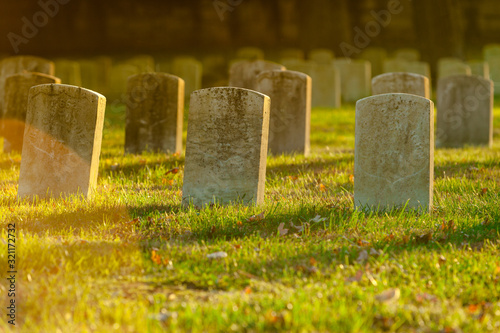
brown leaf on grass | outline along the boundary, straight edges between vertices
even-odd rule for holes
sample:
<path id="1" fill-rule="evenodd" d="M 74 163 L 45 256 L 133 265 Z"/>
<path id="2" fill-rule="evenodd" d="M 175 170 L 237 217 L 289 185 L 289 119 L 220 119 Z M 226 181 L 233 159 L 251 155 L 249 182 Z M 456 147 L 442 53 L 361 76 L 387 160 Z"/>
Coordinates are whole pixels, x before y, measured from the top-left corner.
<path id="1" fill-rule="evenodd" d="M 479 194 L 480 196 L 484 195 L 488 192 L 488 188 L 482 188 L 480 193 Z"/>
<path id="2" fill-rule="evenodd" d="M 173 174 L 177 174 L 179 172 L 179 168 L 177 167 L 175 168 L 174 168 L 166 172 L 165 175 L 167 175 L 171 173 Z"/>
<path id="3" fill-rule="evenodd" d="M 354 183 L 354 176 L 355 175 L 351 174 L 349 176 L 349 181 L 350 183 Z"/>
<path id="4" fill-rule="evenodd" d="M 415 241 L 419 244 L 425 244 L 431 241 L 433 236 L 431 232 L 421 235 L 419 235 L 415 236 Z"/>
<path id="5" fill-rule="evenodd" d="M 248 286 L 246 287 L 245 287 L 244 292 L 246 295 L 247 293 L 247 295 L 252 293 L 252 289 Z"/>
<path id="6" fill-rule="evenodd" d="M 311 266 L 316 266 L 317 264 L 317 262 L 315 258 L 311 257 L 309 260 Z"/>
<path id="7" fill-rule="evenodd" d="M 386 290 L 375 296 L 376 300 L 382 303 L 386 303 L 399 300 L 400 294 L 400 289 L 398 288 L 393 288 Z"/>
<path id="8" fill-rule="evenodd" d="M 257 215 L 254 215 L 248 218 L 247 221 L 248 222 L 257 222 L 263 220 L 265 216 L 265 211 Z"/>
<path id="9" fill-rule="evenodd" d="M 284 223 L 281 223 L 278 228 L 278 235 L 281 236 L 285 236 L 288 232 L 289 229 L 285 229 L 284 227 Z"/>
<path id="10" fill-rule="evenodd" d="M 456 231 L 457 228 L 453 220 L 448 220 L 450 221 L 446 222 L 445 221 L 441 224 L 440 229 L 441 231 L 448 232 Z"/>
<path id="11" fill-rule="evenodd" d="M 169 186 L 173 185 L 174 181 L 171 179 L 169 180 L 165 178 L 162 178 L 162 184 L 167 185 L 171 185 Z"/>
<path id="12" fill-rule="evenodd" d="M 394 240 L 395 237 L 394 234 L 390 233 L 392 234 L 390 234 L 385 237 L 385 241 L 390 241 Z"/>
<path id="13" fill-rule="evenodd" d="M 355 275 L 356 276 L 346 278 L 345 281 L 348 282 L 360 282 L 362 280 L 363 274 L 364 274 L 362 270 L 358 270 Z"/>
<path id="14" fill-rule="evenodd" d="M 326 186 L 323 184 L 321 183 L 317 185 L 319 190 L 319 191 L 324 192 L 327 190 Z"/>
<path id="15" fill-rule="evenodd" d="M 416 300 L 418 303 L 429 302 L 435 303 L 438 299 L 437 296 L 431 294 L 425 293 L 420 293 L 415 296 Z"/>

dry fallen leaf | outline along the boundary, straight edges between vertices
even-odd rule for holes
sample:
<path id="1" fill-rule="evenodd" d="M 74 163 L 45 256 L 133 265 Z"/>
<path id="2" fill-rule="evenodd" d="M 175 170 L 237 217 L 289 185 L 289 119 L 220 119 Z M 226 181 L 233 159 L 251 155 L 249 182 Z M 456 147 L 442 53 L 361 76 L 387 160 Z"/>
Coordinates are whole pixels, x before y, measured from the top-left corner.
<path id="1" fill-rule="evenodd" d="M 400 294 L 400 289 L 398 288 L 392 288 L 387 290 L 386 290 L 379 294 L 375 296 L 376 300 L 382 303 L 386 303 L 399 300 Z"/>
<path id="2" fill-rule="evenodd" d="M 263 220 L 265 216 L 265 212 L 263 212 L 257 215 L 254 215 L 248 218 L 247 221 L 248 222 L 254 222 Z"/>
<path id="3" fill-rule="evenodd" d="M 285 229 L 284 227 L 284 223 L 281 223 L 278 228 L 278 232 L 279 236 L 285 236 L 288 232 L 289 229 Z"/>
<path id="4" fill-rule="evenodd" d="M 354 175 L 350 174 L 349 177 L 349 181 L 350 183 L 354 183 Z"/>
<path id="5" fill-rule="evenodd" d="M 355 273 L 357 274 L 353 277 L 346 278 L 346 282 L 360 282 L 362 280 L 363 274 L 364 274 L 362 270 L 359 270 Z"/>
<path id="6" fill-rule="evenodd" d="M 175 168 L 174 168 L 166 172 L 165 175 L 167 175 L 171 173 L 173 174 L 177 174 L 179 172 L 179 168 L 177 167 Z"/>

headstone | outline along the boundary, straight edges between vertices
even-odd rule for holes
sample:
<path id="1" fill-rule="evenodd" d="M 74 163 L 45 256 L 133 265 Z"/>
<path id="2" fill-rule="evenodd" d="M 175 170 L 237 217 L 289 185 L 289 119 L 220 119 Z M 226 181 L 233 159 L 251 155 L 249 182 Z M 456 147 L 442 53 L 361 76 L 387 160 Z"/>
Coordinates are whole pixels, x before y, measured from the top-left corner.
<path id="1" fill-rule="evenodd" d="M 78 86 L 82 86 L 81 70 L 80 65 L 77 61 L 73 61 L 64 59 L 57 59 L 54 61 L 55 67 L 55 76 L 61 79 L 61 83 L 71 85 Z"/>
<path id="2" fill-rule="evenodd" d="M 145 73 L 132 76 L 128 80 L 126 110 L 125 153 L 139 154 L 146 151 L 170 153 L 181 152 L 182 148 L 183 115 L 184 109 L 184 81 L 178 77 L 163 73 Z"/>
<path id="3" fill-rule="evenodd" d="M 263 60 L 259 60 L 251 61 L 246 60 L 242 61 L 238 61 L 232 65 L 229 71 L 229 86 L 233 87 L 237 87 L 255 90 L 256 84 L 256 79 L 259 74 L 265 71 L 280 70 L 286 70 L 286 68 L 280 64 L 268 61 Z"/>
<path id="4" fill-rule="evenodd" d="M 364 50 L 359 56 L 358 58 L 364 60 L 369 61 L 371 64 L 372 72 L 372 76 L 375 77 L 385 72 L 383 66 L 384 62 L 387 58 L 387 52 L 384 48 L 370 47 Z"/>
<path id="5" fill-rule="evenodd" d="M 427 77 L 418 74 L 397 72 L 399 73 L 388 73 L 377 76 L 372 79 L 372 94 L 376 95 L 392 93 L 399 93 L 412 94 L 427 98 L 430 98 L 429 81 Z"/>
<path id="6" fill-rule="evenodd" d="M 335 57 L 334 52 L 328 49 L 314 49 L 309 52 L 308 56 L 309 60 L 310 60 L 318 64 L 325 65 L 331 65 L 333 60 L 335 59 Z"/>
<path id="7" fill-rule="evenodd" d="M 246 204 L 261 204 L 264 200 L 266 165 L 267 156 L 270 106 L 270 98 L 260 93 L 240 88 L 220 87 L 195 91 L 192 95 L 188 120 L 188 126 L 182 203 L 189 206 L 190 202 L 199 207 L 216 203 L 226 204 L 232 202 L 242 202 Z"/>
<path id="8" fill-rule="evenodd" d="M 49 75 L 54 75 L 54 64 L 52 61 L 42 58 L 31 56 L 13 56 L 15 57 L 4 58 L 0 63 L 0 118 L 3 114 L 4 86 L 6 78 L 11 75 L 21 73 L 24 71 L 33 72 L 37 72 Z"/>
<path id="9" fill-rule="evenodd" d="M 417 49 L 409 48 L 402 48 L 404 49 L 399 49 L 395 51 L 394 56 L 395 58 L 404 60 L 409 61 L 419 61 L 421 57 L 420 53 Z"/>
<path id="10" fill-rule="evenodd" d="M 500 54 L 499 56 L 495 56 L 495 54 L 490 54 L 487 59 L 488 64 L 489 68 L 490 78 L 494 83 L 494 88 L 495 86 L 494 93 L 496 96 L 500 95 Z M 492 50 L 491 53 L 493 53 Z"/>
<path id="11" fill-rule="evenodd" d="M 473 75 L 480 76 L 486 79 L 490 79 L 490 72 L 488 63 L 484 61 L 480 60 L 474 60 L 472 61 L 468 61 L 467 64 L 471 69 L 471 74 Z"/>
<path id="12" fill-rule="evenodd" d="M 303 73 L 292 71 L 279 71 L 269 71 L 261 73 L 257 78 L 257 90 L 270 97 L 272 102 L 269 124 L 269 151 L 274 155 L 299 153 L 308 156 L 310 148 L 310 128 L 311 106 L 311 78 Z"/>
<path id="13" fill-rule="evenodd" d="M 77 194 L 89 198 L 96 187 L 106 100 L 104 96 L 86 89 L 67 85 L 49 84 L 35 86 L 30 89 L 22 154 L 18 191 L 18 198 L 32 198 L 36 196 L 40 198 L 57 197 Z"/>
<path id="14" fill-rule="evenodd" d="M 4 90 L 5 92 L 4 110 L 5 112 L 2 121 L 2 135 L 8 143 L 4 142 L 4 152 L 16 151 L 20 152 L 22 151 L 24 131 L 25 127 L 28 100 L 28 96 L 30 88 L 37 85 L 54 83 L 58 84 L 62 81 L 56 77 L 44 74 L 31 72 L 24 72 L 24 73 L 12 75 L 6 78 Z"/>
<path id="15" fill-rule="evenodd" d="M 202 85 L 202 65 L 199 61 L 194 58 L 190 57 L 178 57 L 173 60 L 171 68 L 172 68 L 172 74 L 173 74 L 183 79 L 185 83 L 185 96 L 189 97 L 193 91 L 201 89 Z"/>
<path id="16" fill-rule="evenodd" d="M 464 62 L 457 58 L 443 58 L 438 61 L 438 79 L 444 78 L 448 76 L 457 75 L 471 75 L 471 68 Z"/>
<path id="17" fill-rule="evenodd" d="M 334 61 L 335 69 L 340 73 L 341 89 L 341 94 L 344 102 L 354 102 L 370 95 L 371 89 L 371 66 L 368 61 L 360 60 L 354 60 L 346 58 L 342 58 Z"/>
<path id="18" fill-rule="evenodd" d="M 354 201 L 355 207 L 363 209 L 382 210 L 400 207 L 408 209 L 424 210 L 429 211 L 432 207 L 433 192 L 434 146 L 433 136 L 434 116 L 434 106 L 432 101 L 419 96 L 407 94 L 385 94 L 369 97 L 358 101 L 356 106 L 354 178 Z"/>
<path id="19" fill-rule="evenodd" d="M 242 60 L 263 60 L 264 58 L 264 51 L 258 48 L 254 47 L 242 47 L 244 48 L 239 48 L 236 53 L 236 58 Z"/>
<path id="20" fill-rule="evenodd" d="M 493 82 L 478 76 L 459 75 L 442 78 L 438 81 L 437 96 L 437 120 L 436 147 L 462 147 L 465 145 L 482 145 L 491 147 L 493 138 Z"/>

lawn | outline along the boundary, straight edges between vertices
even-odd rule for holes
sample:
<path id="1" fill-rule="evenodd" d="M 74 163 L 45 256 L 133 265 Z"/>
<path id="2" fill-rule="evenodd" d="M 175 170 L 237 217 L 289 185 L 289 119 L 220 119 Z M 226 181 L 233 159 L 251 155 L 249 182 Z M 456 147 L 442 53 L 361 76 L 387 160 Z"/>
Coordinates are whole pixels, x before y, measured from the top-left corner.
<path id="1" fill-rule="evenodd" d="M 180 207 L 184 161 L 184 155 L 146 154 L 139 156 L 124 155 L 124 107 L 116 106 L 107 108 L 97 192 L 90 202 L 74 198 L 29 202 L 16 200 L 17 182 L 21 159 L 20 154 L 0 155 L 0 221 L 1 227 L 0 268 L 2 277 L 8 276 L 8 224 L 16 224 L 16 327 L 19 332 L 142 332 L 314 331 L 326 332 L 500 332 L 500 109 L 495 109 L 495 144 L 493 148 L 440 149 L 435 152 L 434 210 L 429 215 L 399 210 L 383 213 L 365 213 L 353 210 L 354 108 L 352 104 L 338 110 L 314 109 L 312 113 L 311 156 L 280 156 L 268 158 L 265 204 L 258 207 L 214 206 L 200 210 Z M 9 282 L 5 277 L 0 280 L 0 331 L 12 331 L 7 315 Z"/>

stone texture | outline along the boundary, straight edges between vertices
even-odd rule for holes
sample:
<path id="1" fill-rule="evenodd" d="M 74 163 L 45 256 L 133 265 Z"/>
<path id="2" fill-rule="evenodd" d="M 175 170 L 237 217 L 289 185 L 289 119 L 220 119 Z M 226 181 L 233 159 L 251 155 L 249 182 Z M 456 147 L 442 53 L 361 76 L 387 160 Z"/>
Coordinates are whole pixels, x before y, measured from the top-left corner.
<path id="1" fill-rule="evenodd" d="M 37 85 L 54 83 L 58 84 L 62 81 L 56 77 L 44 74 L 31 72 L 27 72 L 19 74 L 11 75 L 5 81 L 4 92 L 5 90 L 4 117 L 2 123 L 2 135 L 5 139 L 4 146 L 4 152 L 14 151 L 21 152 L 22 148 L 26 117 L 28 100 L 28 96 L 30 88 Z"/>
<path id="2" fill-rule="evenodd" d="M 245 60 L 243 61 L 239 61 L 231 65 L 229 73 L 229 86 L 233 87 L 237 87 L 255 90 L 256 84 L 256 79 L 259 74 L 265 71 L 280 70 L 287 70 L 283 65 L 268 61 L 263 60 L 259 60 L 251 61 Z"/>
<path id="3" fill-rule="evenodd" d="M 333 61 L 335 58 L 334 52 L 328 49 L 314 49 L 309 52 L 308 56 L 309 60 L 310 60 L 318 64 L 325 65 L 331 65 Z"/>
<path id="4" fill-rule="evenodd" d="M 146 73 L 133 76 L 128 79 L 126 110 L 125 147 L 125 153 L 139 154 L 146 151 L 173 153 L 182 151 L 182 138 L 184 103 L 184 81 L 179 77 L 163 73 Z"/>
<path id="5" fill-rule="evenodd" d="M 437 98 L 437 120 L 436 143 L 436 147 L 462 147 L 465 145 L 483 145 L 491 147 L 493 139 L 493 82 L 478 76 L 457 75 L 443 78 L 438 81 Z"/>
<path id="6" fill-rule="evenodd" d="M 372 94 L 375 95 L 391 93 L 399 93 L 412 94 L 427 98 L 430 98 L 429 81 L 427 77 L 417 74 L 396 72 L 398 73 L 388 73 L 377 76 L 372 79 Z"/>
<path id="7" fill-rule="evenodd" d="M 443 58 L 438 61 L 438 79 L 444 78 L 448 76 L 457 75 L 471 75 L 471 68 L 465 63 L 459 59 L 455 58 Z"/>
<path id="8" fill-rule="evenodd" d="M 265 180 L 270 108 L 270 98 L 257 92 L 238 88 L 221 87 L 199 90 L 193 93 L 191 97 L 187 137 L 183 192 L 183 204 L 188 206 L 190 202 L 199 207 L 216 202 L 223 204 L 241 201 L 245 204 L 260 204 L 264 201 Z"/>
<path id="9" fill-rule="evenodd" d="M 183 79 L 185 83 L 185 96 L 189 97 L 193 91 L 201 89 L 202 85 L 202 81 L 203 69 L 202 63 L 194 58 L 190 57 L 179 57 L 174 59 L 171 66 L 173 74 Z"/>
<path id="10" fill-rule="evenodd" d="M 370 62 L 362 60 L 354 60 L 346 58 L 342 58 L 334 61 L 335 69 L 340 73 L 342 101 L 347 102 L 354 102 L 370 95 L 371 89 L 371 66 Z"/>
<path id="11" fill-rule="evenodd" d="M 0 118 L 3 114 L 4 92 L 4 87 L 6 78 L 11 75 L 21 73 L 24 71 L 33 72 L 37 72 L 49 75 L 54 75 L 54 64 L 52 61 L 42 58 L 31 56 L 17 56 L 13 57 L 9 57 L 4 59 L 0 62 Z"/>
<path id="12" fill-rule="evenodd" d="M 55 67 L 55 76 L 61 79 L 61 83 L 71 85 L 78 86 L 82 86 L 81 70 L 80 65 L 77 61 L 68 60 L 64 59 L 57 59 L 54 61 Z"/>
<path id="13" fill-rule="evenodd" d="M 30 89 L 22 154 L 18 192 L 18 198 L 32 198 L 36 196 L 40 198 L 55 197 L 77 194 L 89 198 L 96 187 L 106 100 L 104 96 L 82 88 L 72 86 L 55 84 L 36 85 Z"/>
<path id="14" fill-rule="evenodd" d="M 407 94 L 386 94 L 374 96 L 360 100 L 356 103 L 354 187 L 354 199 L 355 207 L 364 209 L 369 208 L 373 210 L 405 206 L 408 201 L 407 209 L 420 209 L 428 211 L 432 208 L 433 190 L 433 170 L 434 142 L 433 137 L 434 115 L 434 107 L 432 101 L 419 96 Z"/>
<path id="15" fill-rule="evenodd" d="M 311 106 L 311 78 L 302 72 L 288 71 L 270 71 L 261 73 L 257 78 L 257 90 L 270 97 L 272 102 L 269 124 L 269 151 L 274 155 L 299 153 L 308 156 L 310 148 L 310 128 Z"/>

